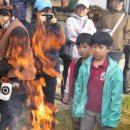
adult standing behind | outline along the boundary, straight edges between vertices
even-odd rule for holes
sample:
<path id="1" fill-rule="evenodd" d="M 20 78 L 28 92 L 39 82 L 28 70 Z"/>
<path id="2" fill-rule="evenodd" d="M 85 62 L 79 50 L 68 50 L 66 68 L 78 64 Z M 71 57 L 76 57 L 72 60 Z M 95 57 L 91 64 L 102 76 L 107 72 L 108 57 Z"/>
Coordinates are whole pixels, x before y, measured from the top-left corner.
<path id="1" fill-rule="evenodd" d="M 7 74 L 2 74 L 1 83 L 10 83 L 10 85 L 14 83 L 15 83 L 12 89 L 11 98 L 5 101 L 2 97 L 1 95 L 0 100 L 0 115 L 1 119 L 0 124 L 0 130 L 5 130 L 7 126 L 8 128 L 12 130 L 18 130 L 20 118 L 26 98 L 27 98 L 27 92 L 25 88 L 27 87 L 24 83 L 27 81 L 33 80 L 35 78 L 33 57 L 32 52 L 30 45 L 30 41 L 29 36 L 27 31 L 23 25 L 19 20 L 14 18 L 11 14 L 10 9 L 12 9 L 12 7 L 6 4 L 8 3 L 5 2 L 1 2 L 0 0 L 0 24 L 1 28 L 0 39 L 0 59 L 4 58 L 4 56 L 10 65 L 11 63 L 11 67 L 8 71 Z M 26 60 L 26 66 L 20 62 L 22 60 Z M 20 61 L 18 60 L 21 59 Z"/>
<path id="2" fill-rule="evenodd" d="M 52 11 L 52 4 L 50 0 L 36 0 L 34 7 L 35 14 L 34 18 L 31 23 L 32 27 L 33 25 L 34 32 L 39 34 L 36 38 L 35 46 L 33 47 L 34 44 L 32 42 L 32 47 L 34 48 L 35 60 L 36 58 L 35 63 L 37 70 L 37 79 L 42 78 L 44 78 L 46 83 L 45 87 L 43 87 L 43 91 L 45 96 L 45 102 L 47 103 L 54 104 L 55 93 L 56 85 L 57 81 L 56 80 L 57 75 L 52 75 L 47 72 L 47 69 L 45 72 L 45 68 L 43 71 L 43 68 L 47 67 L 48 71 L 49 69 L 49 65 L 52 69 L 53 67 L 53 70 L 58 71 L 57 68 L 57 63 L 58 65 L 57 59 L 58 61 L 59 57 L 57 57 L 57 49 L 58 49 L 57 45 L 60 44 L 64 43 L 64 40 L 65 38 L 60 26 L 57 22 L 57 20 L 54 15 Z M 42 39 L 41 42 L 42 43 L 40 47 L 42 48 L 41 52 L 49 60 L 51 64 L 48 64 L 46 65 L 45 60 L 40 57 L 40 55 L 37 55 L 37 52 L 35 52 L 35 48 L 39 46 L 37 41 L 41 40 L 39 39 Z M 47 48 L 48 46 L 48 44 L 50 44 L 49 48 Z"/>
<path id="3" fill-rule="evenodd" d="M 128 14 L 123 11 L 124 0 L 113 0 L 111 6 L 111 8 L 107 11 L 105 11 L 101 18 L 101 21 L 100 19 L 98 26 L 97 24 L 97 29 L 101 30 L 104 29 L 108 29 L 112 30 L 121 16 L 122 16 L 123 13 L 125 13 L 125 17 L 124 15 L 123 19 L 120 24 L 114 32 L 112 36 L 113 38 L 113 43 L 112 50 L 109 54 L 112 58 L 118 62 L 121 60 L 123 52 L 124 47 L 128 44 L 128 42 L 130 39 L 130 18 Z M 127 87 L 125 82 L 124 85 L 124 91 L 127 91 Z M 125 80 L 128 79 L 125 75 L 124 78 L 125 76 Z M 127 82 L 129 82 L 128 80 Z"/>
<path id="4" fill-rule="evenodd" d="M 75 43 L 76 41 L 77 36 L 82 33 L 87 33 L 92 34 L 96 32 L 96 29 L 92 20 L 88 19 L 88 16 L 87 15 L 89 11 L 89 4 L 88 0 L 79 0 L 77 3 L 76 7 L 73 14 L 68 18 L 65 24 L 65 30 L 66 40 L 66 44 L 71 44 L 73 46 L 72 51 L 71 57 L 66 56 L 62 57 L 63 61 L 64 70 L 63 71 L 63 76 L 64 80 L 62 82 L 64 81 L 64 83 L 62 83 L 61 90 L 61 94 L 63 99 L 64 90 L 66 81 L 66 80 L 68 73 L 68 69 L 71 62 L 73 58 L 79 58 L 79 56 L 77 48 Z"/>

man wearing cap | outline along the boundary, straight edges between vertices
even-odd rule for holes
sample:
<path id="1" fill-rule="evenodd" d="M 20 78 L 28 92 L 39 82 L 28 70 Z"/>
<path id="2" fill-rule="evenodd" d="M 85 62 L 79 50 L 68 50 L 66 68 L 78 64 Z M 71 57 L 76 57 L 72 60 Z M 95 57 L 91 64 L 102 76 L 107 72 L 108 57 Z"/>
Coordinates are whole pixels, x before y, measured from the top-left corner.
<path id="1" fill-rule="evenodd" d="M 96 29 L 92 20 L 88 19 L 87 13 L 89 12 L 89 4 L 88 0 L 78 0 L 76 6 L 76 7 L 72 15 L 67 20 L 65 24 L 65 30 L 66 40 L 66 44 L 71 45 L 72 47 L 71 54 L 67 55 L 67 54 L 60 57 L 63 59 L 63 64 L 64 68 L 63 73 L 64 83 L 61 84 L 63 84 L 61 88 L 61 93 L 63 99 L 64 91 L 65 86 L 68 73 L 68 69 L 71 62 L 73 58 L 77 58 L 81 57 L 79 56 L 77 48 L 75 43 L 76 41 L 77 36 L 82 33 L 88 33 L 92 34 L 96 32 Z"/>
<path id="2" fill-rule="evenodd" d="M 123 64 L 119 61 L 121 61 L 123 53 L 123 51 L 126 45 L 128 45 L 130 38 L 130 18 L 128 14 L 123 11 L 124 1 L 125 0 L 112 0 L 111 8 L 107 11 L 104 11 L 104 12 L 97 26 L 98 31 L 99 30 L 108 29 L 112 30 L 119 20 L 123 13 L 125 14 L 121 22 L 114 32 L 112 36 L 113 38 L 113 46 L 111 51 L 109 55 L 116 61 L 119 62 L 119 66 L 121 64 Z M 124 74 L 125 74 L 124 77 L 124 93 L 128 93 L 126 92 L 130 91 L 130 79 L 129 81 L 130 77 L 128 79 L 127 75 L 128 77 L 130 74 L 129 74 L 126 72 L 128 68 L 128 62 L 126 61 L 125 69 Z M 128 56 L 126 56 L 126 60 L 128 60 Z M 127 53 L 126 55 L 128 55 Z"/>

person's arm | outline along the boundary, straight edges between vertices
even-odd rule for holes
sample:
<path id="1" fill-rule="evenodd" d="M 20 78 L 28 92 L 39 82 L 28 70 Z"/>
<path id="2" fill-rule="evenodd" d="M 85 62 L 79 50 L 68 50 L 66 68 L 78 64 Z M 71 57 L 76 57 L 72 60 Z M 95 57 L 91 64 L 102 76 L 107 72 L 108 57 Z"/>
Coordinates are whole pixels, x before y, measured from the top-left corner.
<path id="1" fill-rule="evenodd" d="M 126 26 L 125 25 L 124 34 L 124 39 L 125 45 L 127 45 L 129 40 L 130 40 L 130 16 L 126 14 L 127 16 L 126 15 L 127 19 Z"/>
<path id="2" fill-rule="evenodd" d="M 74 95 L 72 109 L 73 118 L 80 118 L 80 115 L 77 115 L 77 109 L 80 103 L 81 96 L 83 92 L 82 89 L 83 91 L 83 76 L 82 72 L 83 74 L 82 70 L 83 72 L 82 67 L 81 65 L 78 75 L 78 77 L 75 84 Z M 81 105 L 80 107 L 82 107 Z"/>
<path id="3" fill-rule="evenodd" d="M 69 66 L 68 73 L 68 74 L 65 87 L 64 92 L 63 102 L 66 103 L 68 103 L 70 99 L 70 98 L 68 94 L 69 94 L 69 84 L 70 80 L 69 82 L 70 78 L 70 68 Z"/>
<path id="4" fill-rule="evenodd" d="M 93 21 L 88 19 L 87 21 L 86 19 L 86 22 L 84 26 L 84 27 L 81 28 L 81 32 L 79 33 L 90 33 L 92 36 L 96 31 L 96 29 L 94 24 Z"/>
<path id="5" fill-rule="evenodd" d="M 120 119 L 121 115 L 122 102 L 123 90 L 123 75 L 120 69 L 119 70 L 119 66 L 116 71 L 111 78 L 112 78 L 112 87 L 111 96 L 110 111 L 108 116 L 108 120 L 107 123 L 108 121 L 108 126 L 111 127 L 115 126 L 116 128 L 118 125 L 118 123 Z"/>
<path id="6" fill-rule="evenodd" d="M 78 34 L 75 28 L 74 27 L 74 23 L 75 25 L 74 20 L 73 22 L 71 18 L 68 18 L 65 24 L 65 31 L 66 39 L 71 41 L 75 43 L 76 41 L 76 37 L 77 39 Z"/>

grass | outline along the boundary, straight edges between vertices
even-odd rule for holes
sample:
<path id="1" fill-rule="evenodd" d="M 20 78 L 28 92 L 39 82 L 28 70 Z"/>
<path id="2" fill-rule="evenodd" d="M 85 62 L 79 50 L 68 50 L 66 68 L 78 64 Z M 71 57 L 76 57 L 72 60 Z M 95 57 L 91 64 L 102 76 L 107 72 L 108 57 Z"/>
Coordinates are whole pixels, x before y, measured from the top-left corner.
<path id="1" fill-rule="evenodd" d="M 117 130 L 130 130 L 130 96 L 124 96 L 123 101 L 122 116 L 121 120 L 120 120 L 118 128 L 114 129 Z M 72 130 L 71 117 L 71 115 L 70 110 L 66 110 L 64 111 L 59 112 L 56 116 L 56 118 L 58 121 L 59 122 L 58 125 L 57 124 L 55 130 Z"/>

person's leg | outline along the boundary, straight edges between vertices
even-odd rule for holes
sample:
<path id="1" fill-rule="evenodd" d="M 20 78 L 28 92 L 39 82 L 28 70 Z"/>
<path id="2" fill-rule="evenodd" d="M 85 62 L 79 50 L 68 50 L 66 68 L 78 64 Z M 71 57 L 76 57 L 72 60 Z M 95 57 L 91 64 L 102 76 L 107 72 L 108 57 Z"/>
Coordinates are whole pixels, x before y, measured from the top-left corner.
<path id="1" fill-rule="evenodd" d="M 80 120 L 76 121 L 75 122 L 72 118 L 72 126 L 73 130 L 80 130 Z"/>
<path id="2" fill-rule="evenodd" d="M 96 114 L 96 118 L 97 126 L 98 130 L 113 130 L 113 128 L 109 127 L 107 127 L 101 126 L 101 113 L 97 112 Z"/>
<path id="3" fill-rule="evenodd" d="M 0 113 L 0 130 L 6 130 L 6 128 L 8 125 L 8 119 L 6 114 L 2 113 Z"/>
<path id="4" fill-rule="evenodd" d="M 125 51 L 125 64 L 123 72 L 124 76 L 124 83 L 123 90 L 124 94 L 130 94 L 130 52 L 129 48 L 126 48 Z"/>
<path id="5" fill-rule="evenodd" d="M 63 75 L 62 73 L 63 77 L 61 84 L 61 98 L 63 98 L 65 86 L 68 74 L 68 69 L 72 60 L 70 59 L 63 59 L 63 69 L 64 67 L 63 71 Z"/>
<path id="6" fill-rule="evenodd" d="M 96 121 L 95 118 L 95 112 L 92 112 L 87 110 L 85 113 L 84 117 L 81 119 L 80 126 L 80 130 L 94 130 L 95 125 Z"/>
<path id="7" fill-rule="evenodd" d="M 0 130 L 6 130 L 6 129 L 9 125 L 12 119 L 11 115 L 6 112 L 5 112 L 1 113 L 0 127 Z"/>
<path id="8" fill-rule="evenodd" d="M 45 95 L 45 102 L 48 103 L 54 104 L 55 95 L 56 85 L 57 82 L 56 77 L 45 76 L 46 85 L 47 86 L 43 87 L 43 91 Z"/>
<path id="9" fill-rule="evenodd" d="M 22 130 L 21 119 L 21 114 L 23 113 L 24 107 L 24 103 L 26 98 L 24 96 L 26 95 L 22 94 L 20 95 L 12 95 L 10 99 L 9 104 L 8 103 L 11 113 L 11 118 L 12 118 L 9 124 L 9 130 Z"/>

